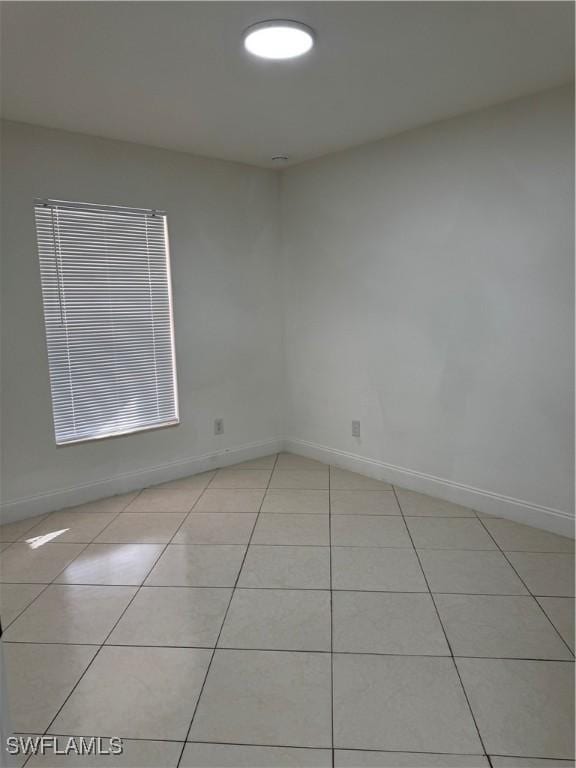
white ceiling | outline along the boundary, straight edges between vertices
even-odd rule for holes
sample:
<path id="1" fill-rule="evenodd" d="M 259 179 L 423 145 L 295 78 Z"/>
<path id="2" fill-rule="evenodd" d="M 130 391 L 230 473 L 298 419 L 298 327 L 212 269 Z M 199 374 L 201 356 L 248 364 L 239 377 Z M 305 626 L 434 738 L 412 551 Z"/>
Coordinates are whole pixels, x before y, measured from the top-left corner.
<path id="1" fill-rule="evenodd" d="M 4 118 L 267 166 L 273 154 L 287 153 L 292 163 L 379 138 L 412 127 L 565 82 L 573 76 L 573 4 L 569 2 L 279 2 L 2 2 L 2 81 Z M 302 20 L 318 32 L 318 47 L 305 58 L 282 63 L 253 59 L 241 50 L 241 32 L 250 24 L 270 17 Z"/>

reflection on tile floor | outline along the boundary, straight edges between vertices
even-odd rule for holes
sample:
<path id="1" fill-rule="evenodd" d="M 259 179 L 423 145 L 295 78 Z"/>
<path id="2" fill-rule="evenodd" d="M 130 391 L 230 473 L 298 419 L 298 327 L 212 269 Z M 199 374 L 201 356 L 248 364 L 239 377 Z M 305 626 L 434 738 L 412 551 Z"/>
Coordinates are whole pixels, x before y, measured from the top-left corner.
<path id="1" fill-rule="evenodd" d="M 25 764 L 30 767 L 185 768 L 364 768 L 451 768 L 573 766 L 574 548 L 572 540 L 487 515 L 299 456 L 280 454 L 0 527 L 0 600 L 13 730 L 19 733 L 124 738 L 124 754 L 114 758 L 34 756 Z"/>

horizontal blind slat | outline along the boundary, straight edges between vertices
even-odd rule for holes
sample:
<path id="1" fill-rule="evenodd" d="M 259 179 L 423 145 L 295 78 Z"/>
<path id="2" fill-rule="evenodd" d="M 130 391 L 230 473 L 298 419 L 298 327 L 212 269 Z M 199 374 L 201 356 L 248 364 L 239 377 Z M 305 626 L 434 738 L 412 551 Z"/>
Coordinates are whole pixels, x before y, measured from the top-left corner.
<path id="1" fill-rule="evenodd" d="M 48 205 L 36 204 L 35 210 L 56 442 L 60 444 L 126 433 L 178 423 L 178 411 L 168 248 L 165 214 L 141 210 L 51 201 Z"/>

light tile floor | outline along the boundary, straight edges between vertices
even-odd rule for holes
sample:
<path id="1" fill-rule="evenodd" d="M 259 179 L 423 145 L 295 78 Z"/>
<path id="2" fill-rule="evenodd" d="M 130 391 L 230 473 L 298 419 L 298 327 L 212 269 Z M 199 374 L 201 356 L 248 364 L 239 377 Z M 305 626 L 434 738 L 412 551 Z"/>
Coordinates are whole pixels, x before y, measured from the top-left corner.
<path id="1" fill-rule="evenodd" d="M 280 454 L 0 527 L 0 602 L 14 731 L 21 733 L 124 738 L 125 753 L 117 758 L 30 757 L 29 767 L 186 768 L 432 768 L 573 766 L 574 722 L 574 542 L 567 539 L 290 454 Z"/>

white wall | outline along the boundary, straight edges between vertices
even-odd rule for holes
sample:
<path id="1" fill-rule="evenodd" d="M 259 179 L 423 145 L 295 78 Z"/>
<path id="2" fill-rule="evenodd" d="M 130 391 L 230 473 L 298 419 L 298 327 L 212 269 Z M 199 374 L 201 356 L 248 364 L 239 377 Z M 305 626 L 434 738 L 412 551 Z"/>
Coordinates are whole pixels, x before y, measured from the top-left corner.
<path id="1" fill-rule="evenodd" d="M 70 496 L 66 489 L 90 486 L 81 491 L 87 499 L 140 484 L 153 467 L 183 461 L 183 465 L 156 474 L 158 479 L 205 467 L 205 462 L 188 461 L 212 452 L 269 441 L 273 449 L 282 431 L 283 360 L 278 259 L 278 179 L 275 173 L 237 164 L 200 159 L 183 154 L 6 122 L 3 127 L 2 288 L 2 422 L 3 451 L 2 492 L 5 520 L 78 500 L 78 491 Z M 163 209 L 168 212 L 174 297 L 175 327 L 181 413 L 181 426 L 93 443 L 57 448 L 54 442 L 33 210 L 35 196 Z M 213 437 L 213 418 L 224 417 L 225 436 Z M 249 450 L 233 455 L 236 459 L 250 456 Z M 100 483 L 108 478 L 117 478 L 113 483 Z"/>
<path id="2" fill-rule="evenodd" d="M 287 430 L 293 448 L 386 477 L 407 486 L 530 522 L 566 529 L 564 516 L 573 514 L 573 223 L 573 158 L 572 87 L 564 87 L 446 121 L 289 169 L 283 174 L 282 193 L 287 365 L 291 406 Z M 351 419 L 362 420 L 362 439 L 351 438 Z"/>
<path id="3" fill-rule="evenodd" d="M 284 436 L 294 450 L 484 510 L 564 532 L 573 511 L 573 281 L 572 92 L 566 87 L 446 121 L 284 171 L 280 206 L 277 174 L 247 166 L 6 122 L 3 133 L 2 284 L 2 516 L 8 520 L 157 481 L 278 449 Z M 63 448 L 54 445 L 32 201 L 41 196 L 167 209 L 172 250 L 177 355 L 182 424 L 176 428 Z M 213 418 L 225 418 L 225 436 L 213 437 Z M 351 419 L 362 420 L 361 440 L 350 437 Z M 281 213 L 283 250 L 278 247 Z"/>

